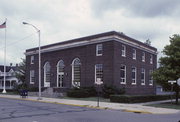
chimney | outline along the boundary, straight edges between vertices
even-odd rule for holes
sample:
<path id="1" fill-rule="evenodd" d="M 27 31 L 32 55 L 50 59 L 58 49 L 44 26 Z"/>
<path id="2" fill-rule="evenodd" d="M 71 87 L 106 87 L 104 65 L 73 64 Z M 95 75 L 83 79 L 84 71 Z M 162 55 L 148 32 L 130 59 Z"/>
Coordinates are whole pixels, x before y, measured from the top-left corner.
<path id="1" fill-rule="evenodd" d="M 16 67 L 18 67 L 18 64 L 16 64 Z"/>
<path id="2" fill-rule="evenodd" d="M 12 63 L 10 63 L 10 67 L 12 67 Z"/>

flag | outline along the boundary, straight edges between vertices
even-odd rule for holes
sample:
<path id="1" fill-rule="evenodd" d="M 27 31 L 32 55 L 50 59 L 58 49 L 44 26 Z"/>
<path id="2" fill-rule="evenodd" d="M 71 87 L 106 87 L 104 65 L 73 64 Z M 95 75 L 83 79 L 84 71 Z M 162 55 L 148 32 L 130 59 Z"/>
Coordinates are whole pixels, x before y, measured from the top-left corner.
<path id="1" fill-rule="evenodd" d="M 6 28 L 6 20 L 4 23 L 0 25 L 0 30 L 2 28 Z"/>

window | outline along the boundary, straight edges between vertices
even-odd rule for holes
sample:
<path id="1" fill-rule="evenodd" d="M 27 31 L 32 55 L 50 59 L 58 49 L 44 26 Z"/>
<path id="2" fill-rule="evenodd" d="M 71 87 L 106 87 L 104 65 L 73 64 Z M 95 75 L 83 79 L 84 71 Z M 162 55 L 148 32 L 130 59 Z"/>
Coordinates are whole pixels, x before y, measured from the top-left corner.
<path id="1" fill-rule="evenodd" d="M 153 64 L 153 55 L 150 55 L 150 64 Z"/>
<path id="2" fill-rule="evenodd" d="M 154 71 L 150 70 L 149 73 L 149 85 L 153 85 L 153 81 L 152 72 Z"/>
<path id="3" fill-rule="evenodd" d="M 96 56 L 102 56 L 103 52 L 103 48 L 102 44 L 97 44 L 96 47 Z"/>
<path id="4" fill-rule="evenodd" d="M 143 67 L 141 70 L 141 85 L 145 85 L 145 69 Z"/>
<path id="5" fill-rule="evenodd" d="M 145 62 L 145 52 L 142 52 L 142 62 Z"/>
<path id="6" fill-rule="evenodd" d="M 34 84 L 35 80 L 35 74 L 34 70 L 30 70 L 30 84 Z"/>
<path id="7" fill-rule="evenodd" d="M 72 63 L 72 85 L 75 87 L 80 87 L 81 72 L 81 64 L 80 59 L 76 58 L 75 58 Z"/>
<path id="8" fill-rule="evenodd" d="M 65 61 L 61 60 L 58 62 L 57 68 L 58 72 L 64 72 L 64 66 L 65 68 L 64 62 Z"/>
<path id="9" fill-rule="evenodd" d="M 31 56 L 31 64 L 34 64 L 34 56 Z"/>
<path id="10" fill-rule="evenodd" d="M 121 55 L 124 57 L 126 56 L 126 46 L 124 45 L 122 45 Z"/>
<path id="11" fill-rule="evenodd" d="M 95 82 L 97 82 L 97 79 L 101 79 L 99 80 L 103 82 L 103 65 L 101 64 L 96 64 L 95 67 Z"/>
<path id="12" fill-rule="evenodd" d="M 46 82 L 50 82 L 50 67 L 51 69 L 50 64 L 49 62 L 46 62 L 44 66 L 44 81 Z"/>
<path id="13" fill-rule="evenodd" d="M 132 84 L 136 84 L 136 67 L 132 67 Z"/>
<path id="14" fill-rule="evenodd" d="M 126 84 L 126 66 L 125 65 L 121 65 L 120 71 L 121 83 L 122 84 Z"/>
<path id="15" fill-rule="evenodd" d="M 133 59 L 137 60 L 136 59 L 136 51 L 137 50 L 133 49 Z"/>

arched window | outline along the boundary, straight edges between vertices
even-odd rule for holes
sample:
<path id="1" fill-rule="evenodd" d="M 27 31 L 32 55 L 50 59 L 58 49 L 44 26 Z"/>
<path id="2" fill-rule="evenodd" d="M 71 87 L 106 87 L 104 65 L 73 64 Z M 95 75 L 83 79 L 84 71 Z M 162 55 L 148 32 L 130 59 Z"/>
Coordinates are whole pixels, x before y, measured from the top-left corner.
<path id="1" fill-rule="evenodd" d="M 44 66 L 44 87 L 50 87 L 50 68 L 51 70 L 50 63 L 48 62 L 46 62 Z"/>
<path id="2" fill-rule="evenodd" d="M 62 60 L 60 60 L 57 65 L 57 69 L 58 73 L 60 72 L 64 72 L 64 66 L 65 68 L 64 61 Z"/>
<path id="3" fill-rule="evenodd" d="M 72 86 L 76 87 L 80 87 L 81 72 L 81 63 L 79 58 L 75 58 L 72 63 Z"/>
<path id="4" fill-rule="evenodd" d="M 62 60 L 60 60 L 57 65 L 57 87 L 64 87 L 64 66 L 65 68 L 64 61 Z"/>

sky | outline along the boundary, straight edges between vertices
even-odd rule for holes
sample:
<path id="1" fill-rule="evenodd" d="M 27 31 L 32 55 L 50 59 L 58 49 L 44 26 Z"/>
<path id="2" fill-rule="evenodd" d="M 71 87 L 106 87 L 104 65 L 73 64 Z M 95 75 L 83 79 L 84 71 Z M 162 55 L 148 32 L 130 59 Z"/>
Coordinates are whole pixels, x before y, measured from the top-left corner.
<path id="1" fill-rule="evenodd" d="M 158 57 L 162 56 L 161 52 L 165 46 L 169 44 L 169 37 L 171 37 L 175 34 L 180 34 L 180 0 L 38 0 L 40 1 L 34 0 L 0 0 L 0 24 L 4 22 L 7 17 L 6 40 L 7 44 L 6 61 L 7 66 L 11 63 L 14 65 L 22 61 L 21 58 L 25 58 L 24 52 L 27 49 L 39 46 L 38 45 L 38 35 L 36 31 L 33 27 L 27 25 L 23 25 L 22 22 L 27 22 L 37 27 L 41 32 L 41 45 L 45 45 L 77 38 L 105 32 L 112 31 L 122 32 L 127 35 L 144 43 L 148 38 L 151 42 L 151 45 L 157 48 L 159 53 Z M 0 65 L 3 65 L 4 61 L 4 51 L 5 29 L 0 29 Z"/>

